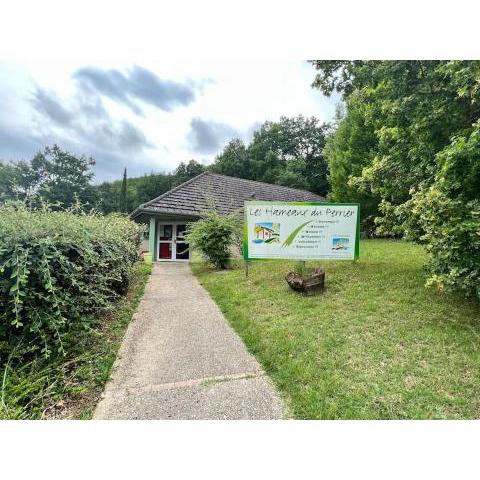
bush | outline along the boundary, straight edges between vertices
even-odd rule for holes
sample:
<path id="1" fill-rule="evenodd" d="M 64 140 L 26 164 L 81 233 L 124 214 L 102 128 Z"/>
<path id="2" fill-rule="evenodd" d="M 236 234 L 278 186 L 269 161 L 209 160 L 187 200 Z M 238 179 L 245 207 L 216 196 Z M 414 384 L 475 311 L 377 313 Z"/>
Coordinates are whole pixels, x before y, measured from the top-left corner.
<path id="1" fill-rule="evenodd" d="M 96 214 L 77 214 L 73 210 L 52 212 L 47 208 L 34 211 L 27 209 L 23 204 L 0 205 L 0 352 L 9 350 L 21 340 L 24 345 L 29 345 L 30 352 L 39 350 L 48 356 L 53 350 L 63 352 L 62 338 L 74 326 L 83 325 L 87 327 L 90 319 L 111 307 L 113 300 L 126 291 L 138 253 L 141 229 L 138 225 L 120 215 L 104 217 Z"/>
<path id="2" fill-rule="evenodd" d="M 427 243 L 426 247 L 431 256 L 427 266 L 430 276 L 427 285 L 435 285 L 441 289 L 462 291 L 467 296 L 476 296 L 480 300 L 480 201 L 463 202 L 457 199 L 451 199 L 439 191 L 432 190 L 422 197 L 422 201 L 416 206 L 421 212 L 422 224 L 425 230 L 423 238 Z"/>
<path id="3" fill-rule="evenodd" d="M 202 253 L 204 257 L 218 269 L 225 269 L 228 265 L 231 253 L 231 247 L 238 243 L 238 220 L 237 216 L 220 216 L 213 210 L 209 210 L 202 219 L 188 225 L 186 237 L 188 242 Z"/>
<path id="4" fill-rule="evenodd" d="M 431 276 L 428 283 L 436 285 L 443 289 L 463 291 L 467 296 L 475 296 L 480 299 L 480 121 L 473 126 L 471 134 L 453 139 L 452 143 L 437 156 L 440 167 L 434 183 L 430 188 L 415 195 L 413 213 L 425 233 L 421 239 L 425 242 L 431 257 L 427 266 Z"/>

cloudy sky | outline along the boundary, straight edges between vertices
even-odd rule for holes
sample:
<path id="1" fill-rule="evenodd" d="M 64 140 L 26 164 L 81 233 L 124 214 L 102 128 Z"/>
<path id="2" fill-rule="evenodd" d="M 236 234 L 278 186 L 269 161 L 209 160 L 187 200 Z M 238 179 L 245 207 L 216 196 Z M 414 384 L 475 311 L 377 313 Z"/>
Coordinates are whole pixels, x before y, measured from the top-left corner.
<path id="1" fill-rule="evenodd" d="M 193 159 L 208 165 L 231 138 L 238 137 L 249 142 L 254 130 L 266 120 L 277 120 L 280 116 L 313 115 L 324 121 L 332 120 L 337 99 L 328 99 L 310 87 L 314 74 L 313 68 L 303 61 L 204 62 L 151 62 L 138 64 L 61 62 L 0 62 L 0 160 L 28 159 L 43 146 L 54 143 L 76 153 L 91 156 L 95 159 L 96 182 L 121 178 L 124 165 L 131 177 L 146 173 L 171 171 L 182 161 Z"/>

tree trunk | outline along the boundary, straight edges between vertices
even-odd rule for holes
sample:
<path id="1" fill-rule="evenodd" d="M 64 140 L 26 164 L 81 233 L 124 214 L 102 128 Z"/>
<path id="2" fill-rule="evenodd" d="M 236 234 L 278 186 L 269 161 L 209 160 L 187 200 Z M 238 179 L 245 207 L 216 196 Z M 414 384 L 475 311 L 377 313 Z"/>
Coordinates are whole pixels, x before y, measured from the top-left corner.
<path id="1" fill-rule="evenodd" d="M 324 268 L 320 267 L 321 268 L 315 268 L 310 275 L 306 278 L 304 278 L 300 275 L 294 272 L 289 272 L 285 278 L 290 287 L 295 291 L 303 293 L 307 295 L 315 295 L 316 293 L 320 293 L 324 290 L 325 280 L 325 272 Z"/>

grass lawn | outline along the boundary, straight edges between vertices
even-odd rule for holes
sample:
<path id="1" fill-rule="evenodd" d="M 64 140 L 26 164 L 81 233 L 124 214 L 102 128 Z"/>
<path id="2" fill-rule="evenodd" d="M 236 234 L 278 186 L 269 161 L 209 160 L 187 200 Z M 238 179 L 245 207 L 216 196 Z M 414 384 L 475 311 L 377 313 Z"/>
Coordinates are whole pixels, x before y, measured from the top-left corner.
<path id="1" fill-rule="evenodd" d="M 40 418 L 83 419 L 90 419 L 103 390 L 125 331 L 142 296 L 147 281 L 151 272 L 151 258 L 147 257 L 144 262 L 138 263 L 128 293 L 118 301 L 110 313 L 98 319 L 90 329 L 73 332 L 66 357 L 59 356 L 47 359 L 41 356 L 30 362 L 5 369 L 0 369 L 0 419 L 36 419 Z"/>
<path id="2" fill-rule="evenodd" d="M 480 310 L 478 304 L 424 288 L 425 276 L 422 266 L 426 257 L 421 247 L 403 241 L 367 240 L 361 242 L 361 258 L 359 262 L 325 262 L 327 289 L 324 294 L 313 297 L 302 296 L 290 290 L 284 278 L 295 262 L 279 261 L 251 262 L 248 280 L 240 267 L 224 272 L 217 272 L 202 263 L 193 263 L 192 267 L 199 280 L 209 292 L 243 340 L 287 399 L 294 417 L 306 419 L 383 419 L 480 418 Z"/>

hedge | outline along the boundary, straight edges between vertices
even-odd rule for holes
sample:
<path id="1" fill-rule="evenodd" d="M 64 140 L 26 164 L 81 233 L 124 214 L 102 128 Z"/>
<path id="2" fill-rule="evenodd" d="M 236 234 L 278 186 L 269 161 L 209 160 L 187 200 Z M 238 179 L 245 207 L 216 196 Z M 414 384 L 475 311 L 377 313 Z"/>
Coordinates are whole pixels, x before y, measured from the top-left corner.
<path id="1" fill-rule="evenodd" d="M 115 215 L 104 217 L 95 213 L 87 214 L 71 211 L 30 210 L 23 204 L 0 205 L 0 352 L 7 352 L 21 341 L 23 345 L 29 345 L 29 351 L 39 351 L 48 356 L 53 351 L 60 352 L 64 350 L 62 339 L 72 326 L 88 328 L 90 319 L 111 307 L 115 299 L 126 290 L 138 255 L 141 227 L 123 216 Z"/>

